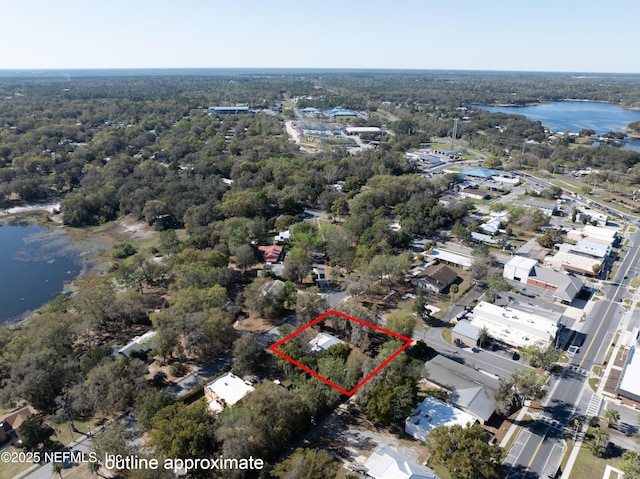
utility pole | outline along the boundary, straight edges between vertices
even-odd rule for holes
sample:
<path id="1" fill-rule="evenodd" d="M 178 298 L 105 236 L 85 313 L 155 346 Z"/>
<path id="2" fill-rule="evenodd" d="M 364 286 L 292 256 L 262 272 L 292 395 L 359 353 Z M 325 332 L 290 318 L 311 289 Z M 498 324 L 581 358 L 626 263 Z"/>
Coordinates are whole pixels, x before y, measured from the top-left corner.
<path id="1" fill-rule="evenodd" d="M 454 120 L 453 129 L 451 140 L 451 149 L 453 152 L 454 148 L 454 139 L 455 141 L 457 134 L 457 130 L 459 118 L 458 120 L 457 116 Z"/>

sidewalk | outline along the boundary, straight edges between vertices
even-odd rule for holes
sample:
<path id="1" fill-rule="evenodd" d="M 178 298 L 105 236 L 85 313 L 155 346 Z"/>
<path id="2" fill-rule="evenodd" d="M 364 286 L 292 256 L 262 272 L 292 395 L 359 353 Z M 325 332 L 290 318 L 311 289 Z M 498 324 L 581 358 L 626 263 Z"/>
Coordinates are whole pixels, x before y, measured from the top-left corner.
<path id="1" fill-rule="evenodd" d="M 564 470 L 562 474 L 561 479 L 569 479 L 574 465 L 582 445 L 585 434 L 588 428 L 588 422 L 585 422 L 582 426 L 580 433 L 577 435 L 577 439 L 573 447 L 570 455 Z"/>
<path id="2" fill-rule="evenodd" d="M 520 424 L 523 418 L 528 412 L 528 407 L 525 406 L 521 408 L 515 420 L 500 443 L 499 446 L 503 448 L 507 445 L 511 438 L 516 432 L 520 426 Z"/>

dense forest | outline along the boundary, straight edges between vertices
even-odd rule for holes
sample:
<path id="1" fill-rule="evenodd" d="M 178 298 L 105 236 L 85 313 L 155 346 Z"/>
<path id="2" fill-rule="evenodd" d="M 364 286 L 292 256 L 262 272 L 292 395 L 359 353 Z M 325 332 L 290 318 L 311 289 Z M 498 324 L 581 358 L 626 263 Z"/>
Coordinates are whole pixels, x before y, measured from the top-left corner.
<path id="1" fill-rule="evenodd" d="M 305 281 L 318 254 L 349 282 L 352 295 L 366 291 L 374 280 L 398 283 L 411 265 L 406 251 L 415 236 L 431 238 L 469 215 L 473 205 L 463 202 L 444 207 L 437 199 L 462 179 L 452 172 L 429 180 L 417 175 L 403 152 L 452 133 L 453 119 L 462 116 L 457 141 L 483 152 L 492 167 L 509 169 L 602 168 L 601 179 L 624 193 L 640 184 L 640 155 L 611 146 L 591 147 L 568 143 L 548 144 L 543 126 L 520 116 L 472 110 L 471 103 L 529 103 L 547 99 L 582 98 L 639 108 L 640 80 L 636 77 L 572 77 L 556 74 L 373 72 L 307 72 L 292 74 L 145 75 L 77 76 L 70 78 L 0 78 L 0 206 L 60 199 L 63 223 L 72 228 L 95 228 L 128 215 L 160 232 L 153 247 L 118 242 L 106 254 L 109 264 L 107 274 L 74 296 L 57 298 L 18 327 L 0 329 L 0 398 L 5 405 L 27 403 L 42 413 L 41 423 L 110 418 L 133 410 L 156 452 L 169 457 L 199 457 L 221 453 L 235 457 L 255 454 L 275 464 L 292 440 L 311 427 L 308 417 L 321 418 L 343 399 L 335 390 L 266 355 L 253 337 L 234 330 L 234 322 L 251 314 L 273 320 L 295 313 L 303 325 L 328 307 Z M 152 328 L 158 332 L 157 356 L 178 375 L 182 366 L 233 357 L 237 374 L 275 375 L 292 383 L 288 389 L 266 382 L 255 388 L 251 401 L 213 417 L 205 412 L 203 402 L 175 401 L 162 374 L 147 378 L 149 357 L 113 358 L 111 347 Z M 286 134 L 282 123 L 293 116 L 293 106 L 327 108 L 339 106 L 367 113 L 355 124 L 386 127 L 391 133 L 372 148 L 353 155 L 339 149 L 306 155 Z M 393 411 L 407 412 L 416 402 L 415 385 L 422 372 L 409 355 L 364 387 L 359 400 L 371 420 L 382 425 L 395 419 Z M 345 372 L 339 379 L 352 386 L 371 368 L 370 358 L 353 358 L 338 351 L 314 358 L 296 344 L 291 354 L 328 372 Z M 281 277 L 257 277 L 249 269 L 260 260 L 257 245 L 269 243 L 274 231 L 293 230 Z M 245 115 L 214 115 L 207 110 L 210 105 L 249 105 L 253 112 Z M 305 208 L 320 209 L 336 221 L 323 227 L 302 220 Z M 124 431 L 113 430 L 109 448 L 129 448 Z M 397 344 L 381 345 L 377 358 L 388 356 Z M 271 477 L 283 477 L 287 463 L 280 463 Z M 142 471 L 128 471 L 129 477 L 144 477 Z M 535 140 L 523 153 L 523 142 Z M 371 312 L 355 311 L 362 318 Z M 390 228 L 398 220 L 401 230 Z"/>

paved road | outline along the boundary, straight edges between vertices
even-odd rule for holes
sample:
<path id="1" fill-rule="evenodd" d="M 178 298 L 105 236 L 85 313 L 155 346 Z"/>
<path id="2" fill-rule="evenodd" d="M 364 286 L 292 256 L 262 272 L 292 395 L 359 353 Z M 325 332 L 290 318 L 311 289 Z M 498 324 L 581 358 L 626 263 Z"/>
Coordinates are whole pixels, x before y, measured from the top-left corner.
<path id="1" fill-rule="evenodd" d="M 602 288 L 607 298 L 596 302 L 573 343 L 581 348 L 572 359 L 569 367 L 558 377 L 553 379 L 543 410 L 542 419 L 522 429 L 506 461 L 511 468 L 508 479 L 523 478 L 529 479 L 548 476 L 555 473 L 562 457 L 562 429 L 570 431 L 572 417 L 588 413 L 598 415 L 600 405 L 597 397 L 592 401 L 594 395 L 587 384 L 588 372 L 593 366 L 602 364 L 616 331 L 622 323 L 624 309 L 619 301 L 627 296 L 627 288 L 635 274 L 635 270 L 640 254 L 640 231 L 632 235 L 628 252 L 622 259 L 614 280 Z"/>

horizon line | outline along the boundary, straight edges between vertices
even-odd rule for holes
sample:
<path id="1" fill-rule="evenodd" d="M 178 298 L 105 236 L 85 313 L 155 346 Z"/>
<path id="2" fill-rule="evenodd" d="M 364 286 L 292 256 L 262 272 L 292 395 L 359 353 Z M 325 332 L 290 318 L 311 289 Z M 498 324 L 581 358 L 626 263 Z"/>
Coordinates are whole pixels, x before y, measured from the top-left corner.
<path id="1" fill-rule="evenodd" d="M 452 72 L 475 73 L 496 73 L 549 74 L 592 75 L 640 75 L 640 72 L 591 71 L 569 70 L 564 71 L 556 70 L 510 70 L 488 69 L 448 68 L 424 68 L 402 67 L 272 67 L 179 67 L 162 66 L 164 67 L 22 67 L 18 68 L 6 67 L 0 67 L 0 73 L 26 73 L 69 72 L 94 72 L 116 71 L 120 72 L 135 71 L 169 71 L 173 72 L 186 71 L 264 71 L 293 72 L 302 71 L 309 72 L 318 71 L 351 72 L 432 72 L 445 73 Z"/>

